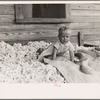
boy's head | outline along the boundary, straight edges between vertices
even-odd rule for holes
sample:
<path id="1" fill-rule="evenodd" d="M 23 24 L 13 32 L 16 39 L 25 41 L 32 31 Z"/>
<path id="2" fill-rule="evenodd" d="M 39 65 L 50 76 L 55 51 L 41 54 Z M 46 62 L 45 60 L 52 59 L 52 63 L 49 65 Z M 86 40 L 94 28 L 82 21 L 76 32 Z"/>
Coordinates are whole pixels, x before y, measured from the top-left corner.
<path id="1" fill-rule="evenodd" d="M 61 27 L 58 32 L 59 32 L 58 36 L 61 43 L 64 44 L 68 42 L 69 40 L 70 42 L 71 30 L 70 29 L 64 26 L 65 27 Z"/>

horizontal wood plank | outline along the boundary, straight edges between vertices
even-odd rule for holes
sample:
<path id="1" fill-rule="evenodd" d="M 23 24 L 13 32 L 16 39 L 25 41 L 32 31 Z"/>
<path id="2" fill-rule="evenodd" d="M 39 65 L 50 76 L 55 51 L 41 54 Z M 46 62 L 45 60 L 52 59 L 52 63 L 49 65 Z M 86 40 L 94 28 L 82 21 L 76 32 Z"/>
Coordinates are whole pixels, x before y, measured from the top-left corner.
<path id="1" fill-rule="evenodd" d="M 100 46 L 100 40 L 96 41 L 84 41 L 84 46 L 91 47 L 96 46 Z"/>
<path id="2" fill-rule="evenodd" d="M 11 25 L 6 26 L 8 25 L 4 26 L 0 26 L 0 34 L 9 34 L 7 35 L 14 34 L 18 34 L 16 33 L 21 34 L 25 34 L 23 33 L 31 35 L 32 34 L 38 34 L 47 35 L 50 36 L 50 35 L 54 36 L 52 35 L 56 36 L 54 35 L 58 36 L 58 34 L 59 24 L 58 26 L 54 25 L 49 26 L 51 25 L 43 25 L 45 26 L 41 25 L 43 26 L 39 25 L 41 26 L 37 25 L 36 26 L 34 25 L 30 26 L 29 24 L 29 26 L 25 25 L 18 25 L 18 27 L 15 25 L 11 26 L 13 25 L 9 26 Z M 75 29 L 72 29 L 72 33 L 70 34 L 75 35 L 77 35 L 78 32 L 82 32 L 84 34 L 100 34 L 100 28 L 92 29 L 94 28 L 90 29 L 85 29 L 87 28 L 83 29 L 77 29 L 79 28 Z"/>
<path id="3" fill-rule="evenodd" d="M 81 30 L 72 30 L 73 35 L 74 34 L 78 34 L 76 33 L 81 32 L 83 34 L 88 34 L 86 35 L 90 34 L 88 35 L 95 34 L 100 34 L 100 29 L 83 29 Z"/>
<path id="4" fill-rule="evenodd" d="M 8 6 L 4 5 L 6 6 L 0 6 L 0 15 L 14 15 L 15 11 L 14 13 L 14 7 L 12 6 Z"/>
<path id="5" fill-rule="evenodd" d="M 92 11 L 88 10 L 71 10 L 71 15 L 78 16 L 95 16 L 93 17 L 98 16 L 100 16 L 100 10 L 98 11 L 90 10 Z"/>
<path id="6" fill-rule="evenodd" d="M 39 32 L 52 31 L 57 31 L 58 33 L 58 29 L 62 26 L 64 25 L 56 24 L 23 24 L 25 25 L 21 24 L 10 24 L 8 25 L 0 25 L 0 32 L 4 32 L 15 31 L 28 31 Z M 67 27 L 69 24 L 66 24 Z"/>
<path id="7" fill-rule="evenodd" d="M 19 31 L 21 32 L 17 32 L 13 31 L 15 32 L 0 32 L 0 41 L 3 41 L 1 40 L 6 41 L 38 41 L 45 40 L 43 41 L 53 42 L 57 41 L 58 37 L 58 33 L 56 33 L 50 34 L 50 31 L 47 35 L 47 33 L 40 33 L 42 32 L 39 33 L 35 32 L 37 33 L 26 32 L 22 31 L 24 32 Z M 100 33 L 99 34 L 97 33 L 91 33 L 93 34 L 89 33 L 91 34 L 83 33 L 87 30 L 83 31 L 82 30 L 82 34 L 84 34 L 84 41 L 95 41 L 100 40 Z M 74 35 L 72 35 L 71 40 L 71 42 L 78 43 L 78 38 L 77 33 L 79 31 L 73 30 L 76 31 L 76 34 Z M 97 31 L 99 32 L 100 32 L 100 31 Z"/>
<path id="8" fill-rule="evenodd" d="M 25 19 L 18 19 L 17 18 L 16 23 L 21 23 L 19 24 L 25 23 L 23 24 L 27 23 L 31 23 L 29 24 L 34 23 L 41 23 L 39 24 L 44 23 L 49 23 L 47 24 L 54 23 L 62 23 L 71 22 L 71 20 L 70 19 L 62 18 L 33 18 L 31 19 L 27 18 Z"/>
<path id="9" fill-rule="evenodd" d="M 0 15 L 0 23 L 10 23 L 14 23 L 15 17 L 14 19 L 14 15 Z M 3 25 L 4 24 L 2 24 L 2 25 Z"/>
<path id="10" fill-rule="evenodd" d="M 16 5 L 14 4 L 0 4 L 0 6 L 1 6 L 4 7 L 2 6 L 10 7 L 14 7 Z"/>
<path id="11" fill-rule="evenodd" d="M 92 23 L 87 22 L 89 23 L 85 22 L 87 23 L 71 23 L 69 24 L 69 28 L 74 30 L 85 29 L 99 29 L 100 27 L 100 23 L 96 22 L 98 23 L 93 22 L 95 23 L 90 22 Z M 67 24 L 66 26 L 68 26 Z"/>
<path id="12" fill-rule="evenodd" d="M 81 23 L 85 23 L 90 22 L 90 23 L 93 22 L 98 22 L 96 23 L 100 22 L 100 17 L 95 17 L 83 16 L 71 16 L 70 21 L 71 19 L 71 22 Z"/>
<path id="13" fill-rule="evenodd" d="M 100 27 L 100 23 L 68 23 L 64 24 L 9 24 L 5 25 L 7 24 L 3 25 L 1 23 L 0 28 L 0 32 L 4 32 L 15 31 L 20 31 L 18 32 L 22 31 L 26 31 L 37 32 L 47 32 L 51 31 L 54 32 L 58 32 L 58 29 L 63 26 L 69 27 L 70 29 L 75 30 L 90 29 L 92 29 L 92 31 L 95 30 L 93 31 L 97 30 L 100 31 L 99 29 Z"/>
<path id="14" fill-rule="evenodd" d="M 26 40 L 27 41 L 32 40 L 36 41 L 36 40 L 40 41 L 38 40 L 46 40 L 50 42 L 55 41 L 59 38 L 58 37 L 57 34 L 53 34 L 47 35 L 49 34 L 45 34 L 37 33 L 39 34 L 36 33 L 30 34 L 26 32 L 27 33 L 14 33 L 8 32 L 10 33 L 6 32 L 8 33 L 0 33 L 0 41 L 25 41 Z M 77 35 L 74 35 L 70 38 L 73 38 L 71 40 L 72 42 L 76 42 L 77 44 Z"/>
<path id="15" fill-rule="evenodd" d="M 71 4 L 71 9 L 75 9 L 80 10 L 78 9 L 85 10 L 100 10 L 100 4 L 96 5 L 97 4 L 88 4 L 84 3 L 86 4 Z"/>
<path id="16" fill-rule="evenodd" d="M 60 23 L 73 22 L 73 20 L 77 21 L 78 22 L 85 22 L 83 21 L 88 22 L 86 21 L 91 22 L 98 22 L 99 21 L 100 23 L 100 18 L 97 16 L 100 16 L 100 11 L 96 11 L 92 10 L 91 11 L 83 10 L 77 10 L 73 9 L 75 10 L 71 10 L 71 19 L 67 19 L 63 18 L 58 19 L 54 18 L 55 19 L 50 18 L 52 19 L 48 18 L 47 19 L 43 18 L 39 18 L 27 19 L 29 18 L 24 19 L 20 19 L 16 20 L 16 23 Z"/>
<path id="17" fill-rule="evenodd" d="M 100 40 L 100 34 L 90 34 L 92 35 L 88 34 L 86 35 L 84 35 L 84 41 L 95 41 Z"/>
<path id="18" fill-rule="evenodd" d="M 6 26 L 5 27 L 3 26 L 4 27 L 0 26 L 3 28 L 0 28 L 0 34 L 9 34 L 7 35 L 14 34 L 18 34 L 16 33 L 20 34 L 24 34 L 25 33 L 30 35 L 31 34 L 41 34 L 50 36 L 50 35 L 54 36 L 52 35 L 57 36 L 58 36 L 58 29 L 60 28 L 54 27 L 56 28 L 49 27 L 47 28 L 43 27 L 45 28 L 41 27 L 41 29 L 34 27 L 34 29 L 24 29 L 26 28 L 22 29 L 15 29 L 13 28 L 9 29 L 9 26 L 10 25 L 7 26 L 8 28 L 5 28 Z M 78 32 L 83 30 L 72 30 L 71 36 L 72 35 L 77 35 Z M 43 29 L 42 30 L 42 28 L 43 28 Z"/>

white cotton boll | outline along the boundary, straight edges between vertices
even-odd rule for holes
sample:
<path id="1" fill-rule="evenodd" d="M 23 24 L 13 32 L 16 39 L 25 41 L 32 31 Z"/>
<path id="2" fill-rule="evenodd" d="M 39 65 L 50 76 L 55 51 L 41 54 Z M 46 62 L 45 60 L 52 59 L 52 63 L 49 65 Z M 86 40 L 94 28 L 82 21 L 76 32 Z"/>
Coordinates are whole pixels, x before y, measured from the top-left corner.
<path id="1" fill-rule="evenodd" d="M 3 83 L 7 82 L 7 78 L 5 74 L 1 73 L 0 74 L 0 82 Z"/>
<path id="2" fill-rule="evenodd" d="M 41 74 L 40 75 L 36 75 L 36 78 L 35 79 L 37 83 L 43 83 L 45 80 L 45 76 Z"/>
<path id="3" fill-rule="evenodd" d="M 50 65 L 46 65 L 46 70 L 53 70 L 56 74 L 57 72 L 56 68 Z"/>
<path id="4" fill-rule="evenodd" d="M 47 77 L 50 77 L 54 75 L 56 73 L 52 70 L 49 70 L 47 74 Z"/>

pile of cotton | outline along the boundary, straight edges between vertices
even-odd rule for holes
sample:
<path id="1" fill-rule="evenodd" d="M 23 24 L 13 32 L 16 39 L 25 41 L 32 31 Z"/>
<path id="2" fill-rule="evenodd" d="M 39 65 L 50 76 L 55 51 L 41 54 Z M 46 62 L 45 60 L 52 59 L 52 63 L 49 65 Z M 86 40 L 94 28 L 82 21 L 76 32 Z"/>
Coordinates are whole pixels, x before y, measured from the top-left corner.
<path id="1" fill-rule="evenodd" d="M 51 44 L 42 41 L 38 42 L 30 42 L 26 45 L 23 45 L 19 43 L 17 45 L 16 43 L 12 46 L 7 43 L 6 43 L 2 41 L 1 43 L 0 41 L 0 83 L 65 83 L 66 81 L 57 70 L 56 68 L 50 65 L 46 65 L 38 61 L 37 61 L 36 57 L 36 53 L 37 49 L 41 48 L 45 48 L 49 46 Z"/>
<path id="2" fill-rule="evenodd" d="M 0 83 L 65 83 L 67 82 L 57 69 L 55 67 L 48 64 L 46 65 L 38 61 L 37 58 L 36 51 L 40 48 L 44 48 L 44 49 L 48 47 L 51 43 L 47 43 L 43 41 L 37 42 L 39 41 L 29 42 L 25 45 L 23 45 L 20 43 L 14 43 L 13 46 L 9 44 L 2 41 L 1 43 L 0 41 Z M 82 47 L 84 46 L 79 47 L 76 45 L 75 44 L 75 49 L 77 50 L 81 49 L 90 50 L 94 48 L 88 48 Z"/>
<path id="3" fill-rule="evenodd" d="M 74 47 L 76 51 L 79 50 L 87 50 L 87 51 L 95 49 L 95 47 L 89 47 L 79 46 L 76 44 L 74 44 Z"/>

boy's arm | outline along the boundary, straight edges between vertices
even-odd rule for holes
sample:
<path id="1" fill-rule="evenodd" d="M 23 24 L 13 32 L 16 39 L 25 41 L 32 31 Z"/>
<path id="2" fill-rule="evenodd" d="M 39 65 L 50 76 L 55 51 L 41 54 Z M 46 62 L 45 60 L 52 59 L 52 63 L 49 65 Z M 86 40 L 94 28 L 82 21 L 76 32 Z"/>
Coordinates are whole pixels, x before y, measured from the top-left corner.
<path id="1" fill-rule="evenodd" d="M 57 49 L 54 47 L 53 46 L 52 58 L 52 60 L 55 60 L 56 58 L 57 53 Z"/>
<path id="2" fill-rule="evenodd" d="M 70 60 L 74 62 L 74 52 L 75 50 L 73 45 L 71 44 L 73 43 L 70 43 L 69 48 Z"/>
<path id="3" fill-rule="evenodd" d="M 70 58 L 70 60 L 74 62 L 74 54 L 73 50 L 69 50 Z"/>
<path id="4" fill-rule="evenodd" d="M 42 62 L 44 57 L 45 56 L 41 56 L 41 55 L 38 57 L 38 61 Z"/>

